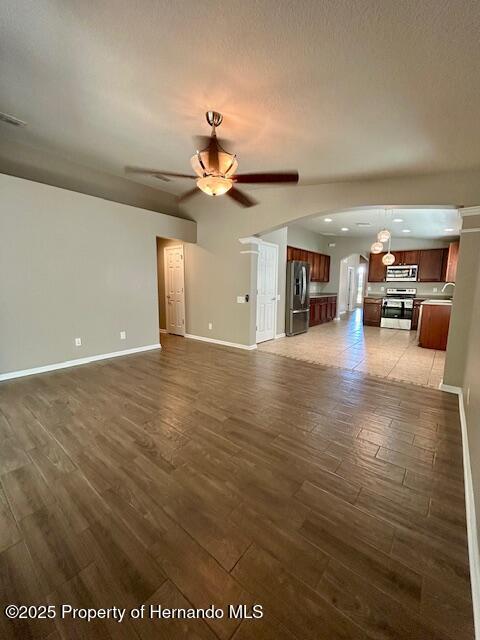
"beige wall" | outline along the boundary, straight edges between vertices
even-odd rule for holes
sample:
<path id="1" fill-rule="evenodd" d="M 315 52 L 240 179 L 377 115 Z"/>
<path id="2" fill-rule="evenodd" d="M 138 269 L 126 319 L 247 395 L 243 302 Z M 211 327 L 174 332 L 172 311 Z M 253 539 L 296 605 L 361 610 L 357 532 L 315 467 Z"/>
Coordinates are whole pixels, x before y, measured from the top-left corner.
<path id="1" fill-rule="evenodd" d="M 322 235 L 298 225 L 293 224 L 288 226 L 287 243 L 290 246 L 320 253 L 324 253 L 327 238 Z"/>
<path id="2" fill-rule="evenodd" d="M 476 237 L 476 256 L 477 254 L 475 285 L 472 291 L 471 320 L 467 343 L 463 380 L 464 401 L 473 485 L 475 501 L 475 509 L 477 516 L 477 528 L 480 527 L 480 262 L 477 258 L 480 254 L 480 233 L 468 234 Z"/>
<path id="3" fill-rule="evenodd" d="M 11 372 L 114 351 L 158 343 L 158 321 L 156 247 L 156 237 L 179 237 L 186 241 L 195 241 L 195 223 L 177 218 L 5 175 L 0 174 L 0 304 L 0 373 Z M 74 346 L 74 337 L 82 337 L 83 345 L 79 348 Z M 119 341 L 120 330 L 127 331 L 127 340 Z"/>
<path id="4" fill-rule="evenodd" d="M 3 173 L 54 186 L 145 209 L 181 217 L 185 215 L 179 210 L 175 196 L 153 187 L 129 179 L 125 176 L 112 175 L 96 169 L 92 158 L 87 166 L 73 162 L 67 157 L 63 157 L 56 154 L 27 145 L 3 139 L 0 142 L 0 173 Z M 150 180 L 155 184 L 155 178 Z"/>
<path id="5" fill-rule="evenodd" d="M 465 364 L 470 347 L 468 339 L 470 332 L 471 323 L 479 312 L 475 307 L 475 299 L 473 295 L 478 277 L 480 246 L 480 233 L 462 232 L 460 242 L 458 264 L 453 306 L 447 346 L 446 362 L 443 380 L 445 384 L 460 387 L 464 386 Z M 470 228 L 480 228 L 480 215 L 463 218 L 463 229 Z"/>

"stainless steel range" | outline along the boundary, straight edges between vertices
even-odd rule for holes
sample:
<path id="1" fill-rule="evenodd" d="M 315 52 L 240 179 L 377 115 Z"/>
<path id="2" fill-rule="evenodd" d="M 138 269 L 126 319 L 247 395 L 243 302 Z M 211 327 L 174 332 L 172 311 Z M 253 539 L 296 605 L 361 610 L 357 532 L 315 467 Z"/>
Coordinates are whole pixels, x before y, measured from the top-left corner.
<path id="1" fill-rule="evenodd" d="M 386 296 L 382 301 L 382 306 L 381 327 L 410 330 L 413 312 L 413 300 L 416 295 L 416 289 L 412 288 L 387 288 Z"/>

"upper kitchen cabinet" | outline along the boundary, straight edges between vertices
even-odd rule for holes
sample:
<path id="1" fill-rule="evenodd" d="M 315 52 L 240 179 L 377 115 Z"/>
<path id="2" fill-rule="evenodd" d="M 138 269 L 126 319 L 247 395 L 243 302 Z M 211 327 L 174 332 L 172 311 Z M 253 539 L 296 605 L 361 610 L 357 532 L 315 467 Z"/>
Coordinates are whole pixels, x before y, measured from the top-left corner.
<path id="1" fill-rule="evenodd" d="M 401 252 L 400 260 L 398 263 L 396 259 L 395 264 L 404 265 L 418 265 L 420 260 L 420 250 L 407 250 Z"/>
<path id="2" fill-rule="evenodd" d="M 447 263 L 446 272 L 446 281 L 455 283 L 456 279 L 457 266 L 458 262 L 459 245 L 459 241 L 455 241 L 450 243 L 448 251 Z"/>
<path id="3" fill-rule="evenodd" d="M 444 282 L 445 280 L 448 256 L 448 249 L 439 248 L 441 249 L 432 249 L 420 251 L 420 256 L 418 274 L 418 282 Z"/>
<path id="4" fill-rule="evenodd" d="M 382 259 L 386 252 L 384 252 L 377 254 L 370 254 L 369 263 L 368 282 L 384 282 L 386 275 L 386 266 L 383 264 Z"/>
<path id="5" fill-rule="evenodd" d="M 330 256 L 289 246 L 287 248 L 287 261 L 298 260 L 308 262 L 310 266 L 310 280 L 313 282 L 329 282 L 330 276 Z"/>

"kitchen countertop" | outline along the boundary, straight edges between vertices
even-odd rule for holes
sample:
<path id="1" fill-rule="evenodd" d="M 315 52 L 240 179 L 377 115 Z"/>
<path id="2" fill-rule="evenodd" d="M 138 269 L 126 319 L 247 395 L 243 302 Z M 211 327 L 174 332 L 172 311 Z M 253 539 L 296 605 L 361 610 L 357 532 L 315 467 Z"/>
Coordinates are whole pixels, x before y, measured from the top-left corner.
<path id="1" fill-rule="evenodd" d="M 336 297 L 337 295 L 338 294 L 334 292 L 332 293 L 328 293 L 314 294 L 310 295 L 310 300 L 318 298 L 331 297 Z"/>
<path id="2" fill-rule="evenodd" d="M 441 306 L 452 305 L 452 299 L 446 299 L 430 298 L 425 300 L 421 303 L 422 307 L 424 305 L 437 305 Z"/>

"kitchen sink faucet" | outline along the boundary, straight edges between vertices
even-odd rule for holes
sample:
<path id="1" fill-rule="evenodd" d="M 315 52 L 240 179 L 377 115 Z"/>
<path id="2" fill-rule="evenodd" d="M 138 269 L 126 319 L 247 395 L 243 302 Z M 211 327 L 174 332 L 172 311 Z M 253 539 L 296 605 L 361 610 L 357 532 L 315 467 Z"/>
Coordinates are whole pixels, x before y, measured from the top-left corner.
<path id="1" fill-rule="evenodd" d="M 450 285 L 451 286 L 455 287 L 456 286 L 455 283 L 451 282 L 447 282 L 447 284 L 446 282 L 442 289 L 442 294 L 445 291 L 446 287 Z"/>

